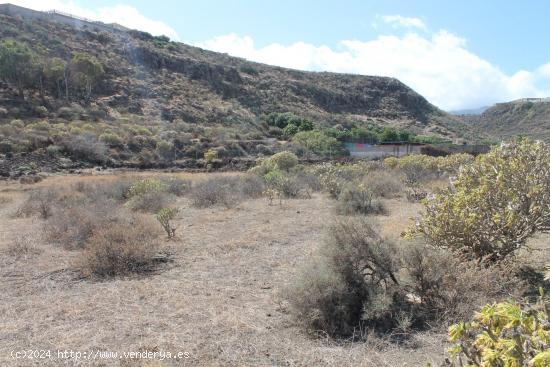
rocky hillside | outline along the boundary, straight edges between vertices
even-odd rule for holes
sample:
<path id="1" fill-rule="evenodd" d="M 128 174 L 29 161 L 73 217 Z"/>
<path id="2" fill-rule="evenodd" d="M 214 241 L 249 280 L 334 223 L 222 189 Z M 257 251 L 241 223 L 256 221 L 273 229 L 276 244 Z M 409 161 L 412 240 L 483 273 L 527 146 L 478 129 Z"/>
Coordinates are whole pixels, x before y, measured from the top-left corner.
<path id="1" fill-rule="evenodd" d="M 506 139 L 518 136 L 523 136 L 550 141 L 550 101 L 531 99 L 533 100 L 526 99 L 505 103 L 499 103 L 488 109 L 479 116 L 469 116 L 469 123 L 481 131 L 496 139 Z"/>
<path id="2" fill-rule="evenodd" d="M 467 130 L 458 118 L 440 110 L 395 78 L 300 71 L 260 64 L 171 41 L 165 37 L 154 37 L 144 32 L 119 30 L 108 31 L 85 26 L 78 29 L 69 25 L 43 20 L 0 14 L 0 40 L 12 40 L 29 48 L 42 61 L 30 87 L 22 90 L 21 85 L 5 78 L 0 83 L 0 151 L 22 152 L 57 146 L 62 154 L 70 152 L 65 141 L 71 136 L 80 146 L 83 135 L 88 140 L 108 134 L 103 140 L 109 161 L 124 165 L 129 162 L 151 160 L 158 156 L 158 145 L 166 143 L 164 159 L 196 159 L 202 156 L 205 149 L 221 147 L 221 155 L 247 157 L 278 149 L 273 141 L 282 140 L 280 131 L 264 122 L 266 114 L 288 112 L 311 121 L 315 128 L 376 126 L 382 128 L 389 126 L 419 134 L 439 136 L 449 138 L 468 137 Z M 93 58 L 100 64 L 102 73 L 93 79 L 82 78 L 79 68 L 91 66 L 76 59 L 83 55 Z M 253 141 L 272 146 L 259 147 Z"/>

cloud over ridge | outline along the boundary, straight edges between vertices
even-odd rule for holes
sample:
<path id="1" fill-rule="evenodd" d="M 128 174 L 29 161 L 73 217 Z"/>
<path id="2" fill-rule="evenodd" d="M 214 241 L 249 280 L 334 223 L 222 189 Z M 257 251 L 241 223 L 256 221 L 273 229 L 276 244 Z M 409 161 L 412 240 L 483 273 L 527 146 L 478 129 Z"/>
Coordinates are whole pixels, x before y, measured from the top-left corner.
<path id="1" fill-rule="evenodd" d="M 537 82 L 543 79 L 550 79 L 550 62 L 532 71 L 519 70 L 512 74 L 506 74 L 497 67 L 467 49 L 466 40 L 446 30 L 440 30 L 425 36 L 415 32 L 408 32 L 402 35 L 381 35 L 370 41 L 354 40 L 343 40 L 334 48 L 302 42 L 298 42 L 288 45 L 274 43 L 261 47 L 256 46 L 252 37 L 238 35 L 233 33 L 216 37 L 197 44 L 196 46 L 248 59 L 254 61 L 302 70 L 319 71 L 326 71 L 395 77 L 410 86 L 440 108 L 450 110 L 479 107 L 502 101 L 506 101 L 524 97 L 547 96 L 549 91 L 539 87 Z M 423 28 L 419 22 L 415 27 Z"/>

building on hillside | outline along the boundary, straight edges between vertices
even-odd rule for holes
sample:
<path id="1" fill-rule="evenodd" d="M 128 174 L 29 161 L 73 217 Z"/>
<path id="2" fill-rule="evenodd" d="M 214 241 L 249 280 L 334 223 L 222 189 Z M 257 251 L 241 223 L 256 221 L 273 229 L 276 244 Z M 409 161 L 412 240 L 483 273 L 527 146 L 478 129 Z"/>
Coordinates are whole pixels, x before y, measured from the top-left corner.
<path id="1" fill-rule="evenodd" d="M 421 148 L 424 144 L 402 142 L 375 144 L 346 142 L 348 143 L 344 143 L 345 148 L 350 152 L 350 156 L 357 158 L 377 159 L 392 156 L 399 157 L 412 154 L 421 154 Z"/>
<path id="2" fill-rule="evenodd" d="M 108 24 L 61 12 L 56 10 L 46 11 L 38 11 L 11 4 L 5 3 L 0 5 L 0 14 L 3 14 L 11 16 L 18 16 L 26 18 L 52 21 L 73 26 L 77 29 L 87 27 L 91 29 L 97 29 L 107 31 L 126 31 L 128 29 L 116 23 Z"/>
<path id="3" fill-rule="evenodd" d="M 421 154 L 433 156 L 443 156 L 460 153 L 467 153 L 475 156 L 479 154 L 486 153 L 490 150 L 490 146 L 481 144 L 476 145 L 444 143 L 436 144 L 413 143 L 407 142 L 399 142 L 375 144 L 346 142 L 344 146 L 349 151 L 351 158 L 378 159 L 391 156 L 400 157 L 413 154 Z"/>

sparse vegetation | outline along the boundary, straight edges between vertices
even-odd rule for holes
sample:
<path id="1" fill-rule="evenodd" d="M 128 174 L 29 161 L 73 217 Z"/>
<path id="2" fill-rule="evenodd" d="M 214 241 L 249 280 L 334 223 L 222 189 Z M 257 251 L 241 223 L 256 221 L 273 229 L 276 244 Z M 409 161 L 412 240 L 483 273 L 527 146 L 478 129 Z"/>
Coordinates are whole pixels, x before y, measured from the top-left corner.
<path id="1" fill-rule="evenodd" d="M 0 194 L 0 311 L 3 315 L 0 340 L 23 350 L 54 346 L 79 350 L 146 351 L 190 351 L 190 358 L 157 363 L 201 365 L 386 366 L 417 365 L 430 358 L 436 365 L 501 367 L 550 366 L 548 303 L 548 236 L 550 232 L 550 150 L 545 143 L 519 139 L 477 156 L 452 152 L 484 152 L 483 147 L 469 145 L 475 129 L 435 107 L 394 78 L 304 72 L 255 63 L 178 43 L 140 31 L 107 30 L 118 25 L 94 23 L 77 28 L 65 23 L 1 13 L 0 18 L 0 158 Z M 346 156 L 348 144 L 381 144 L 398 142 L 427 143 L 418 154 L 367 162 Z M 513 115 L 528 115 L 525 124 L 539 119 L 534 114 L 545 109 L 529 102 L 517 104 Z M 0 365 L 21 366 L 29 361 L 0 353 Z M 452 358 L 444 362 L 448 326 Z M 157 361 L 112 361 L 116 363 L 156 365 Z M 407 232 L 410 217 L 419 219 Z M 532 135 L 549 136 L 539 129 Z"/>

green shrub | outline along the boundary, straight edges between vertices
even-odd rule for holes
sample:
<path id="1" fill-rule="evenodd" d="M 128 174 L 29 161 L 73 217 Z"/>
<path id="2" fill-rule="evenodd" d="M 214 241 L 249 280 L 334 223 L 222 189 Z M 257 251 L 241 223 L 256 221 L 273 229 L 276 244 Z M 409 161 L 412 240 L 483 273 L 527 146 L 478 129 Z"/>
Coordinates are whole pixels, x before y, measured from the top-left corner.
<path id="1" fill-rule="evenodd" d="M 142 179 L 135 182 L 129 187 L 128 191 L 128 195 L 130 198 L 136 196 L 140 196 L 151 192 L 155 192 L 162 191 L 164 187 L 163 183 L 159 179 L 153 178 L 149 178 L 145 179 Z"/>
<path id="2" fill-rule="evenodd" d="M 144 179 L 138 181 L 131 185 L 128 191 L 128 195 L 129 199 L 126 204 L 127 207 L 133 210 L 150 212 L 155 213 L 169 204 L 174 199 L 166 191 L 166 186 L 158 179 Z"/>
<path id="3" fill-rule="evenodd" d="M 297 125 L 293 124 L 288 124 L 283 130 L 283 134 L 289 137 L 293 136 L 294 135 L 300 131 L 299 127 Z"/>
<path id="4" fill-rule="evenodd" d="M 253 75 L 257 75 L 258 73 L 258 71 L 253 67 L 249 65 L 243 65 L 238 69 L 242 72 L 246 74 Z"/>
<path id="5" fill-rule="evenodd" d="M 204 153 L 204 158 L 208 165 L 209 164 L 211 163 L 218 158 L 218 151 L 213 149 L 210 149 Z"/>
<path id="6" fill-rule="evenodd" d="M 269 160 L 269 164 L 280 170 L 287 171 L 294 167 L 298 164 L 298 159 L 295 154 L 287 151 L 284 151 L 277 153 L 270 157 Z"/>
<path id="7" fill-rule="evenodd" d="M 112 133 L 104 133 L 100 135 L 99 139 L 106 144 L 111 147 L 122 147 L 123 145 L 122 139 L 117 135 Z"/>
<path id="8" fill-rule="evenodd" d="M 456 344 L 450 351 L 455 360 L 448 364 L 454 366 L 478 366 L 495 367 L 506 366 L 529 367 L 545 367 L 550 365 L 550 329 L 549 306 L 542 297 L 537 304 L 509 302 L 504 302 L 486 305 L 477 313 L 472 322 L 461 322 L 449 328 L 450 341 Z"/>
<path id="9" fill-rule="evenodd" d="M 293 141 L 300 143 L 309 151 L 315 154 L 323 156 L 337 156 L 344 155 L 345 151 L 341 143 L 335 138 L 331 137 L 320 131 L 302 131 L 293 136 Z"/>
<path id="10" fill-rule="evenodd" d="M 172 226 L 171 221 L 174 219 L 178 212 L 178 208 L 162 208 L 155 216 L 155 217 L 169 238 L 175 237 L 175 232 L 177 228 Z"/>
<path id="11" fill-rule="evenodd" d="M 49 111 L 48 110 L 45 106 L 38 106 L 34 108 L 35 113 L 39 116 L 41 117 L 45 117 L 48 116 Z"/>
<path id="12" fill-rule="evenodd" d="M 62 147 L 61 147 L 57 145 L 49 145 L 46 149 L 47 154 L 52 157 L 55 157 L 60 155 L 62 151 Z"/>
<path id="13" fill-rule="evenodd" d="M 462 168 L 452 187 L 437 195 L 426 203 L 426 211 L 415 227 L 410 229 L 410 234 L 422 234 L 430 244 L 442 248 L 447 248 L 467 257 L 492 262 L 498 262 L 508 257 L 524 246 L 528 238 L 537 232 L 550 230 L 550 148 L 545 143 L 522 140 L 493 150 L 489 153 L 477 157 L 475 162 Z"/>

